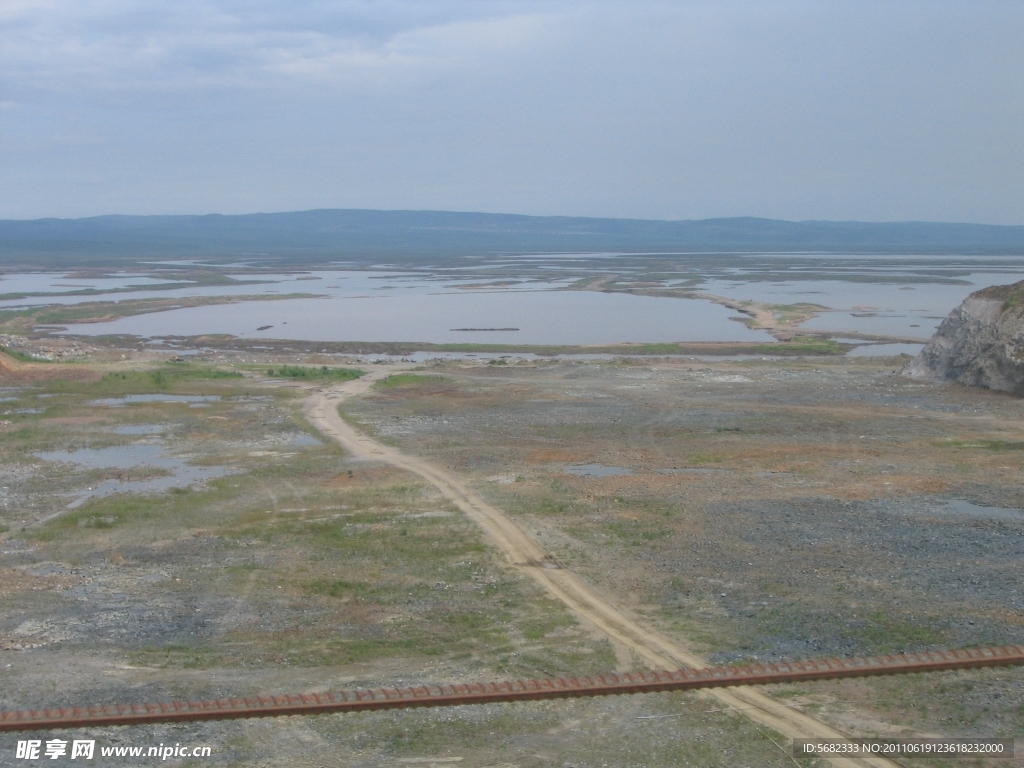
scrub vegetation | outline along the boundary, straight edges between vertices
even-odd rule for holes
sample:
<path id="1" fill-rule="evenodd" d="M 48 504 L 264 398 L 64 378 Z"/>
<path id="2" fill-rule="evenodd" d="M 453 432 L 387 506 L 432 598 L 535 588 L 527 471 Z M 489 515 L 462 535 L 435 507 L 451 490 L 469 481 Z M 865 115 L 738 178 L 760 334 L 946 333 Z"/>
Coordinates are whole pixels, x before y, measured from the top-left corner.
<path id="1" fill-rule="evenodd" d="M 358 378 L 364 373 L 360 370 L 347 368 L 330 368 L 326 366 L 290 366 L 286 365 L 278 368 L 267 368 L 267 375 L 271 377 L 297 379 L 323 379 L 337 381 L 346 381 Z"/>
<path id="2" fill-rule="evenodd" d="M 313 389 L 345 382 L 361 372 L 304 359 L 254 361 L 247 352 L 216 365 L 144 357 L 44 368 L 89 373 L 87 377 L 0 382 L 0 653 L 3 709 L 114 701 L 143 701 L 506 678 L 561 676 L 639 667 L 639 661 L 578 620 L 494 551 L 476 526 L 425 481 L 382 463 L 354 460 L 312 429 L 303 416 L 303 399 Z M 1023 535 L 1018 401 L 984 392 L 922 385 L 892 375 L 899 361 L 826 360 L 523 362 L 494 366 L 485 358 L 396 370 L 344 406 L 348 420 L 387 443 L 445 466 L 510 515 L 564 564 L 645 621 L 717 663 L 1022 642 L 1018 593 Z M 155 739 L 226 743 L 222 764 L 252 763 L 260 754 L 321 755 L 352 764 L 387 765 L 401 758 L 462 758 L 459 765 L 587 765 L 791 765 L 776 736 L 695 693 L 272 721 L 181 725 L 149 729 Z M 1021 670 L 992 671 L 777 687 L 778 697 L 851 733 L 1016 734 L 1024 727 L 1024 684 Z M 160 492 L 117 493 L 117 484 L 165 478 L 172 470 L 138 464 L 90 466 L 44 458 L 41 452 L 116 449 L 126 456 L 154 445 L 196 467 L 224 469 L 222 475 Z M 990 514 L 946 508 L 946 499 L 964 499 Z M 610 474 L 572 474 L 570 467 L 610 468 Z"/>

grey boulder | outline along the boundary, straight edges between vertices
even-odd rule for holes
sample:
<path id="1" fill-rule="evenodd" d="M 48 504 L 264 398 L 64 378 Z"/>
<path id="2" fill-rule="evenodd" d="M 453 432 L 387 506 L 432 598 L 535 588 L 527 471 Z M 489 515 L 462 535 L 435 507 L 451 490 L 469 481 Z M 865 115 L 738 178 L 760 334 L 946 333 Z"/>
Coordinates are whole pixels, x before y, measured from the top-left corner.
<path id="1" fill-rule="evenodd" d="M 967 385 L 1024 395 L 1024 281 L 1010 285 L 992 286 L 973 293 L 944 320 L 932 338 L 915 358 L 903 369 L 903 374 L 915 379 L 956 382 Z"/>

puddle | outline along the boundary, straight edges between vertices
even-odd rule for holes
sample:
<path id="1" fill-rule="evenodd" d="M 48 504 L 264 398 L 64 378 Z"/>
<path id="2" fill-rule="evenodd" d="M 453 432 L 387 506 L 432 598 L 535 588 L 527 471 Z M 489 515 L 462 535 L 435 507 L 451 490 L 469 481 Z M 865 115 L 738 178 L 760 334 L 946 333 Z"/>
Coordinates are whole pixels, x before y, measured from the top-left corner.
<path id="1" fill-rule="evenodd" d="M 581 465 L 573 465 L 565 467 L 568 473 L 580 476 L 604 477 L 631 475 L 634 473 L 626 468 L 597 464 L 585 464 Z"/>
<path id="2" fill-rule="evenodd" d="M 140 394 L 138 395 L 129 395 L 117 398 L 108 398 L 92 401 L 92 405 L 103 405 L 113 407 L 119 407 L 135 403 L 153 402 L 172 403 L 188 403 L 192 407 L 203 407 L 206 403 L 219 401 L 222 397 L 215 395 L 183 395 L 161 394 Z"/>
<path id="3" fill-rule="evenodd" d="M 714 375 L 705 377 L 705 381 L 720 383 L 745 383 L 750 382 L 753 380 L 743 375 L 732 374 L 734 375 Z"/>
<path id="4" fill-rule="evenodd" d="M 911 343 L 892 343 L 890 344 L 885 344 L 863 345 L 847 352 L 847 356 L 855 357 L 864 356 L 896 356 L 902 354 L 916 356 L 920 351 L 924 345 Z"/>
<path id="5" fill-rule="evenodd" d="M 316 447 L 321 446 L 325 443 L 315 437 L 306 433 L 296 433 L 296 434 L 288 436 L 288 444 L 298 447 Z"/>
<path id="6" fill-rule="evenodd" d="M 127 471 L 138 468 L 145 467 L 163 470 L 170 474 L 142 480 L 107 479 L 84 491 L 75 492 L 76 499 L 66 506 L 71 509 L 79 506 L 89 499 L 102 497 L 116 493 L 157 493 L 176 488 L 189 487 L 210 479 L 238 472 L 227 467 L 217 466 L 195 466 L 188 464 L 189 457 L 170 455 L 163 444 L 155 442 L 95 449 L 86 448 L 69 451 L 35 452 L 35 456 L 50 462 L 74 464 L 92 469 L 114 469 Z"/>
<path id="7" fill-rule="evenodd" d="M 250 456 L 270 455 L 280 455 L 280 450 L 273 450 L 286 447 L 291 448 L 301 448 L 320 447 L 325 444 L 316 437 L 303 432 L 290 432 L 276 435 L 265 435 L 262 440 L 249 443 L 234 443 L 237 447 L 246 448 L 251 447 L 255 450 L 248 451 Z"/>
<path id="8" fill-rule="evenodd" d="M 685 468 L 677 468 L 661 469 L 657 470 L 658 473 L 663 474 L 725 474 L 730 472 L 730 470 L 719 469 L 698 467 L 687 467 Z"/>
<path id="9" fill-rule="evenodd" d="M 141 425 L 127 425 L 116 427 L 113 432 L 119 435 L 150 435 L 161 434 L 169 428 L 169 425 L 149 424 Z"/>
<path id="10" fill-rule="evenodd" d="M 45 562 L 26 567 L 19 569 L 26 574 L 38 577 L 47 577 L 53 575 L 63 575 L 72 573 L 71 568 L 59 563 Z"/>
<path id="11" fill-rule="evenodd" d="M 932 511 L 955 516 L 997 518 L 1019 520 L 1024 520 L 1024 514 L 1021 510 L 1009 508 L 981 506 L 959 499 L 946 499 L 940 501 L 936 507 L 932 507 Z"/>

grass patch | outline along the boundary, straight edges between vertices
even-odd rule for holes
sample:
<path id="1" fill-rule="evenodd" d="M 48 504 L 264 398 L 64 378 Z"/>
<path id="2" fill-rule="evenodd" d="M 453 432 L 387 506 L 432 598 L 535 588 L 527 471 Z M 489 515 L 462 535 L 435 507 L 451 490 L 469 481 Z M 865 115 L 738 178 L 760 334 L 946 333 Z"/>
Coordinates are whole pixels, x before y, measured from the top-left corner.
<path id="1" fill-rule="evenodd" d="M 186 487 L 170 489 L 169 493 L 139 494 L 117 493 L 95 499 L 54 519 L 43 526 L 24 531 L 24 537 L 37 540 L 82 545 L 87 543 L 83 529 L 106 529 L 135 526 L 141 523 L 148 527 L 150 536 L 156 530 L 169 524 L 175 527 L 191 525 L 211 507 L 226 502 L 237 495 L 237 490 L 229 484 L 238 480 L 239 475 L 209 480 L 201 493 Z"/>
<path id="2" fill-rule="evenodd" d="M 1015 309 L 1024 305 L 1024 288 L 1014 290 L 1004 301 L 1003 308 L 1004 312 L 1011 309 Z"/>
<path id="3" fill-rule="evenodd" d="M 444 518 L 423 518 L 412 520 L 403 520 L 399 523 L 408 532 L 401 536 L 397 529 L 398 521 L 373 513 L 364 515 L 353 515 L 337 522 L 309 523 L 308 528 L 322 546 L 328 547 L 335 556 L 343 554 L 373 559 L 378 564 L 397 567 L 403 571 L 414 565 L 438 567 L 439 563 L 472 556 L 479 558 L 486 550 L 485 545 L 478 540 L 471 529 L 453 530 L 451 526 L 442 522 Z"/>
<path id="4" fill-rule="evenodd" d="M 691 465 L 695 466 L 703 464 L 713 464 L 722 463 L 726 458 L 723 454 L 713 453 L 695 453 L 688 456 L 688 461 Z"/>
<path id="5" fill-rule="evenodd" d="M 364 374 L 363 370 L 347 368 L 330 368 L 326 366 L 315 367 L 311 366 L 290 366 L 286 365 L 279 368 L 267 368 L 267 375 L 276 378 L 307 379 L 327 379 L 337 381 L 349 381 L 359 378 Z"/>
<path id="6" fill-rule="evenodd" d="M 402 373 L 389 376 L 373 385 L 378 388 L 412 387 L 439 383 L 445 381 L 445 377 L 437 375 L 430 375 L 407 373 Z"/>
<path id="7" fill-rule="evenodd" d="M 863 616 L 863 625 L 851 627 L 851 634 L 865 646 L 877 653 L 884 653 L 941 644 L 945 638 L 944 633 L 929 627 L 913 624 L 894 617 L 882 611 L 876 611 Z"/>
<path id="8" fill-rule="evenodd" d="M 99 388 L 111 388 L 128 394 L 138 390 L 142 392 L 161 391 L 175 384 L 194 381 L 225 380 L 243 378 L 241 373 L 209 368 L 173 365 L 169 364 L 166 368 L 144 371 L 129 371 L 108 373 L 98 383 Z"/>
<path id="9" fill-rule="evenodd" d="M 52 381 L 44 390 L 50 393 L 68 395 L 79 395 L 87 397 L 166 393 L 178 387 L 186 387 L 191 383 L 217 381 L 236 381 L 244 377 L 241 373 L 223 370 L 213 367 L 174 363 L 169 363 L 164 366 L 153 369 L 111 372 L 103 376 L 100 380 L 92 382 Z"/>
<path id="10" fill-rule="evenodd" d="M 850 644 L 855 653 L 867 655 L 919 650 L 942 645 L 948 641 L 947 634 L 926 619 L 911 621 L 883 610 L 874 610 L 851 616 L 840 616 L 833 613 L 820 612 L 792 602 L 787 605 L 760 612 L 755 619 L 756 632 L 744 631 L 747 641 L 740 643 L 741 650 L 759 651 L 770 648 L 777 638 L 790 638 L 794 635 L 823 638 L 827 642 Z"/>
<path id="11" fill-rule="evenodd" d="M 1024 450 L 1024 442 L 1007 441 L 997 440 L 992 440 L 988 441 L 984 441 L 984 445 L 985 449 L 995 451 L 1019 451 Z"/>
<path id="12" fill-rule="evenodd" d="M 209 296 L 142 299 L 130 299 L 119 302 L 109 301 L 84 302 L 80 304 L 35 308 L 24 312 L 34 324 L 57 325 L 106 321 L 124 317 L 189 307 L 239 303 L 243 301 L 275 301 L 298 298 L 314 298 L 313 294 L 294 293 L 269 296 L 265 295 Z M 145 288 L 151 290 L 162 288 L 158 285 Z M 60 295 L 76 295 L 72 292 Z M 175 287 L 166 284 L 164 288 Z"/>
<path id="13" fill-rule="evenodd" d="M 964 448 L 974 448 L 999 452 L 1020 451 L 1024 450 L 1024 442 L 996 440 L 982 440 L 948 440 L 942 441 L 938 444 L 943 447 Z"/>
<path id="14" fill-rule="evenodd" d="M 39 362 L 44 363 L 50 361 L 43 359 L 37 359 L 25 353 L 13 350 L 4 346 L 0 346 L 0 352 L 4 353 L 18 361 L 25 362 Z"/>

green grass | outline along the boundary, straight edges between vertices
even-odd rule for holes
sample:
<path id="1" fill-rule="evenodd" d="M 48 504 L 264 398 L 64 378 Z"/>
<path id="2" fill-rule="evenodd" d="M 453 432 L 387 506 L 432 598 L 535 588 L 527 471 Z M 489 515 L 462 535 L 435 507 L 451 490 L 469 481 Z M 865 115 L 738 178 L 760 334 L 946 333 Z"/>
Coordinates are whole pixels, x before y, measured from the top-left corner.
<path id="1" fill-rule="evenodd" d="M 1019 307 L 1024 305 L 1024 289 L 1018 289 L 1012 293 L 1004 300 L 1003 309 L 1004 312 L 1010 309 Z"/>
<path id="2" fill-rule="evenodd" d="M 438 384 L 447 380 L 443 377 L 438 375 L 430 375 L 407 373 L 402 373 L 389 376 L 375 384 L 375 387 L 384 389 L 388 388 L 421 386 L 432 384 Z"/>
<path id="3" fill-rule="evenodd" d="M 146 372 L 155 386 L 164 387 L 180 382 L 234 379 L 243 378 L 241 373 L 205 367 L 193 367 L 186 364 L 170 364 L 171 367 Z M 127 374 L 108 374 L 111 378 L 120 376 L 122 380 L 127 380 Z"/>
<path id="4" fill-rule="evenodd" d="M 943 645 L 947 640 L 947 634 L 926 618 L 913 622 L 883 610 L 868 611 L 854 617 L 844 617 L 818 612 L 798 602 L 791 602 L 786 605 L 759 612 L 754 622 L 756 632 L 745 632 L 746 639 L 739 643 L 739 648 L 746 650 L 762 650 L 771 646 L 772 638 L 790 636 L 796 631 L 805 636 L 845 638 L 855 644 L 857 653 L 873 655 L 919 649 Z"/>
<path id="5" fill-rule="evenodd" d="M 139 497 L 123 495 L 114 495 L 85 504 L 80 508 L 62 515 L 41 528 L 25 533 L 27 537 L 43 541 L 55 541 L 68 534 L 71 530 L 80 528 L 109 529 L 123 525 L 130 520 L 139 521 L 152 518 L 166 507 L 166 497 Z"/>
<path id="6" fill-rule="evenodd" d="M 243 378 L 242 373 L 221 370 L 213 367 L 174 363 L 170 363 L 154 369 L 112 372 L 105 375 L 99 380 L 91 382 L 71 381 L 54 381 L 46 385 L 45 391 L 65 395 L 79 395 L 84 397 L 115 396 L 133 394 L 149 394 L 170 392 L 180 387 L 187 388 L 189 384 L 217 381 L 237 381 Z"/>
<path id="7" fill-rule="evenodd" d="M 237 446 L 219 447 L 220 440 L 265 436 L 267 415 L 224 400 L 198 412 L 154 402 L 144 410 L 82 406 L 92 398 L 166 390 L 221 395 L 243 391 L 238 375 L 193 363 L 159 365 L 143 370 L 116 372 L 95 381 L 54 383 L 63 396 L 49 401 L 60 414 L 101 415 L 104 424 L 38 424 L 0 451 L 3 459 L 54 441 L 61 447 L 117 440 L 107 429 L 120 423 L 176 423 L 176 429 L 165 438 L 173 448 L 196 438 L 201 452 L 196 461 L 226 461 L 258 471 L 209 481 L 201 490 L 98 497 L 22 534 L 54 559 L 75 563 L 123 549 L 126 554 L 155 541 L 180 541 L 168 579 L 138 589 L 167 595 L 210 595 L 219 600 L 240 600 L 271 619 L 259 625 L 184 639 L 173 631 L 155 634 L 148 649 L 122 648 L 130 657 L 148 665 L 173 668 L 331 666 L 396 659 L 413 671 L 425 662 L 488 668 L 487 675 L 534 677 L 586 673 L 615 667 L 613 650 L 580 630 L 571 614 L 541 594 L 532 581 L 500 568 L 477 528 L 447 504 L 430 485 L 388 469 L 338 466 L 338 456 L 328 450 L 270 460 L 246 456 L 239 465 Z M 398 384 L 433 384 L 441 377 L 406 375 Z M 103 475 L 97 472 L 75 472 L 75 488 Z M 229 435 L 224 422 L 208 422 L 211 413 L 231 415 Z M 272 417 L 280 429 L 289 429 L 288 413 Z"/>
<path id="8" fill-rule="evenodd" d="M 314 367 L 284 365 L 279 368 L 267 368 L 267 375 L 276 378 L 309 379 L 327 379 L 337 381 L 349 381 L 359 378 L 364 374 L 363 370 L 346 368 L 330 368 L 326 366 Z"/>
<path id="9" fill-rule="evenodd" d="M 979 440 L 946 440 L 940 441 L 936 444 L 941 447 L 965 448 L 967 449 L 974 448 L 999 452 L 1020 451 L 1024 450 L 1024 442 L 1010 441 L 977 439 Z"/>
<path id="10" fill-rule="evenodd" d="M 312 298 L 315 294 L 293 293 L 270 296 L 265 295 L 235 296 L 211 296 L 143 299 L 130 299 L 119 302 L 107 301 L 88 302 L 74 305 L 52 306 L 28 310 L 28 314 L 32 315 L 35 323 L 49 325 L 100 321 L 116 317 L 123 317 L 162 311 L 175 308 L 237 303 L 243 301 L 274 301 L 298 298 Z M 162 286 L 153 286 L 154 290 Z"/>
<path id="11" fill-rule="evenodd" d="M 23 362 L 50 362 L 44 359 L 38 359 L 26 354 L 6 347 L 0 346 L 0 351 L 17 360 Z"/>

